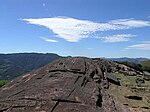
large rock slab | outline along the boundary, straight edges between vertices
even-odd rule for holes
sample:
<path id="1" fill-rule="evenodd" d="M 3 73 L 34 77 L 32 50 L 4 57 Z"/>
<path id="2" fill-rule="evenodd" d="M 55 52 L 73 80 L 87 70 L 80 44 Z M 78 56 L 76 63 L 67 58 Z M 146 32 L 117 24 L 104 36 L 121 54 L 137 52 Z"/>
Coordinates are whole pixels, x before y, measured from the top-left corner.
<path id="1" fill-rule="evenodd" d="M 37 70 L 17 78 L 7 85 L 2 88 L 0 92 L 0 112 L 117 112 L 119 109 L 117 104 L 116 106 L 114 99 L 106 92 L 109 87 L 109 83 L 106 76 L 108 70 L 110 66 L 107 67 L 102 60 L 94 60 L 86 58 L 82 58 L 76 57 L 78 58 L 68 58 L 60 59 L 49 64 Z"/>

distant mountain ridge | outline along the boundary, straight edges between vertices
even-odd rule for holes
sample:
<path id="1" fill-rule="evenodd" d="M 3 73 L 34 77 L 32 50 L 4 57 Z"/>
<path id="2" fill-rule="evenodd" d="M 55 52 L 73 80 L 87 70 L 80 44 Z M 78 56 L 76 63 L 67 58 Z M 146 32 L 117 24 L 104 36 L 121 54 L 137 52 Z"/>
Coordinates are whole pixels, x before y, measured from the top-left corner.
<path id="1" fill-rule="evenodd" d="M 0 54 L 0 80 L 3 79 L 10 80 L 15 78 L 16 77 L 31 71 L 35 69 L 37 69 L 55 60 L 59 58 L 61 58 L 63 57 L 53 53 L 45 53 L 47 54 L 41 53 L 14 53 L 12 54 Z M 128 58 L 124 57 L 126 58 L 103 58 L 106 59 L 114 61 L 127 61 L 137 63 L 143 62 L 144 61 L 149 59 L 147 58 Z"/>
<path id="2" fill-rule="evenodd" d="M 120 62 L 127 61 L 132 62 L 138 64 L 139 64 L 144 61 L 149 60 L 150 60 L 150 59 L 146 58 L 130 58 L 124 57 L 122 58 L 106 58 L 113 61 L 116 61 Z"/>
<path id="3" fill-rule="evenodd" d="M 0 54 L 0 79 L 9 79 L 9 80 L 14 78 L 25 73 L 30 72 L 30 71 L 41 67 L 59 58 L 60 58 L 62 57 L 56 54 L 50 53 L 45 54 L 39 53 L 16 53 L 14 54 Z"/>

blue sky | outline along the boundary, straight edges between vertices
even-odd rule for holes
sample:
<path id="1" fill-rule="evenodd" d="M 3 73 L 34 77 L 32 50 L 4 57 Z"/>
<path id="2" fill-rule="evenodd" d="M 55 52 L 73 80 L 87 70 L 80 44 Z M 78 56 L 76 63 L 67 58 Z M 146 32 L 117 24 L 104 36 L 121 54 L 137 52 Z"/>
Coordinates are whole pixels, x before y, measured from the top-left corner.
<path id="1" fill-rule="evenodd" d="M 0 2 L 0 53 L 8 53 L 29 52 L 56 53 L 63 56 L 69 56 L 67 55 L 76 56 L 99 57 L 145 57 L 150 58 L 150 10 L 149 3 L 150 5 L 150 0 L 4 0 Z"/>

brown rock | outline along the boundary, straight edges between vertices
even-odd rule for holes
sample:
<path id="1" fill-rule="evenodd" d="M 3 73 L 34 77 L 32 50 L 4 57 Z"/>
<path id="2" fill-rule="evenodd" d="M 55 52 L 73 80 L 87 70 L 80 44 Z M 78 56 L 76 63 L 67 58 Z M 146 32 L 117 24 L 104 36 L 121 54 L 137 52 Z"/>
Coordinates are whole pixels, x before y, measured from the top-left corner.
<path id="1" fill-rule="evenodd" d="M 53 62 L 38 70 L 17 78 L 13 81 L 7 85 L 2 88 L 0 92 L 0 112 L 117 112 L 119 108 L 118 107 L 113 99 L 107 92 L 108 86 L 109 88 L 109 83 L 106 77 L 107 70 L 113 67 L 109 66 L 105 66 L 106 62 L 109 63 L 108 61 L 104 62 L 103 60 L 99 60 L 99 61 L 86 58 L 64 58 Z"/>

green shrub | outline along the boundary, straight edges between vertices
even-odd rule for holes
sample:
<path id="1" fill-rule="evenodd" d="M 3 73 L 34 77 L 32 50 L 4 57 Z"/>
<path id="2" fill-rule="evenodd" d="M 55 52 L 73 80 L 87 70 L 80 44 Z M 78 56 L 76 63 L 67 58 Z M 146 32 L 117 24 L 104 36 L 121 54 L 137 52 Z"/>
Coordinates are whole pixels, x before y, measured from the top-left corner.
<path id="1" fill-rule="evenodd" d="M 0 87 L 1 87 L 8 83 L 10 81 L 8 80 L 0 80 Z"/>

